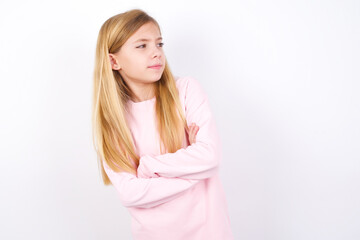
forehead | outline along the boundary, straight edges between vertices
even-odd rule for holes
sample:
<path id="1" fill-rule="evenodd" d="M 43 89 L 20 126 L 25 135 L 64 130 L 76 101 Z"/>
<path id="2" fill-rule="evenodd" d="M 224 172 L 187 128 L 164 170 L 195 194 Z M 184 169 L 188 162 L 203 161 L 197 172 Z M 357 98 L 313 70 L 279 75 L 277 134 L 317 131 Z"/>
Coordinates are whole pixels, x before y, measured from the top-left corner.
<path id="1" fill-rule="evenodd" d="M 128 40 L 128 42 L 133 43 L 136 41 L 143 39 L 146 39 L 153 40 L 157 39 L 162 36 L 161 35 L 160 31 L 156 24 L 155 25 L 152 21 L 141 26 Z"/>

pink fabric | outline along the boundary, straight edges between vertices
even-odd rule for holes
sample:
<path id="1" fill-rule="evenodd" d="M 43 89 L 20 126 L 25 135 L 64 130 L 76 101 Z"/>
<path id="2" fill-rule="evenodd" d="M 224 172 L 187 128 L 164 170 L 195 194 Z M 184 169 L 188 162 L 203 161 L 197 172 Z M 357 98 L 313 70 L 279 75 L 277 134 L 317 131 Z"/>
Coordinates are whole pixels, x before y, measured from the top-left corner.
<path id="1" fill-rule="evenodd" d="M 234 240 L 231 229 L 226 200 L 219 174 L 219 167 L 222 160 L 221 143 L 220 138 L 217 132 L 215 120 L 212 114 L 207 96 L 200 84 L 192 77 L 176 78 L 176 83 L 183 108 L 188 124 L 195 122 L 199 127 L 195 142 L 191 146 L 186 138 L 183 142 L 183 148 L 174 153 L 168 153 L 160 155 L 159 137 L 156 129 L 155 114 L 155 104 L 156 98 L 137 103 L 129 101 L 130 112 L 126 117 L 134 140 L 137 153 L 140 157 L 140 164 L 138 168 L 138 176 L 123 172 L 119 173 L 114 172 L 104 163 L 105 170 L 118 193 L 121 202 L 129 211 L 132 217 L 132 231 L 134 240 Z"/>

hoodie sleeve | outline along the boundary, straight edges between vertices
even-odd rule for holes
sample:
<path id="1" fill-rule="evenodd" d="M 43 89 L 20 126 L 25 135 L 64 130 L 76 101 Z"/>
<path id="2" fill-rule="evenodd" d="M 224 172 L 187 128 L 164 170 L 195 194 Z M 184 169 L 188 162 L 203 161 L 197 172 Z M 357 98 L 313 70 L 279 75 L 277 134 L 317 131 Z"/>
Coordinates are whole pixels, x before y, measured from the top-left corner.
<path id="1" fill-rule="evenodd" d="M 165 177 L 172 178 L 178 177 L 184 179 L 205 179 L 211 177 L 217 172 L 221 159 L 221 142 L 216 127 L 215 120 L 211 111 L 209 101 L 205 92 L 199 83 L 194 78 L 186 77 L 185 96 L 185 114 L 187 122 L 190 126 L 194 121 L 199 128 L 196 138 L 196 142 L 173 153 L 167 153 L 162 155 L 154 156 L 145 155 L 140 158 L 140 163 L 138 167 L 138 177 L 143 178 Z"/>
<path id="2" fill-rule="evenodd" d="M 133 174 L 125 172 L 115 172 L 103 161 L 104 169 L 113 185 L 116 189 L 123 206 L 127 207 L 150 208 L 169 201 L 177 197 L 196 184 L 199 180 L 189 180 L 177 178 L 169 178 L 161 177 L 145 179 L 138 178 Z"/>

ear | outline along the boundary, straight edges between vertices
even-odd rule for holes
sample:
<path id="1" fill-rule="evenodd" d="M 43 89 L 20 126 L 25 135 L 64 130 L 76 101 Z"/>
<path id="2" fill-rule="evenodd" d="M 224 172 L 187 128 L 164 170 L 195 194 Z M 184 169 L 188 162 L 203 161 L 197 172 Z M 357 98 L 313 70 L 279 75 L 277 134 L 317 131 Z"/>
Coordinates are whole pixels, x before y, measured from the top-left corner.
<path id="1" fill-rule="evenodd" d="M 113 70 L 120 70 L 121 68 L 119 64 L 115 55 L 110 53 L 109 52 L 109 57 L 111 65 Z"/>

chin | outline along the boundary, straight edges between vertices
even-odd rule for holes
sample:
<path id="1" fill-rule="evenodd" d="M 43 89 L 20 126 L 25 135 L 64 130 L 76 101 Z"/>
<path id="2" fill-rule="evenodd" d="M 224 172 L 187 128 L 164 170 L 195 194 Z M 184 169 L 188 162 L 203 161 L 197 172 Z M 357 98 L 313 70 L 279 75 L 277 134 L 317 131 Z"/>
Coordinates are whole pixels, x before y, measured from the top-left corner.
<path id="1" fill-rule="evenodd" d="M 151 81 L 155 82 L 159 81 L 161 79 L 161 75 L 160 77 L 154 79 Z"/>
<path id="2" fill-rule="evenodd" d="M 161 79 L 162 75 L 163 74 L 156 74 L 158 75 L 153 75 L 155 76 L 149 78 L 153 81 L 157 81 Z"/>
<path id="3" fill-rule="evenodd" d="M 157 78 L 158 77 L 150 77 L 146 78 L 143 78 L 141 81 L 141 82 L 146 83 L 154 83 L 160 80 L 161 77 Z"/>

